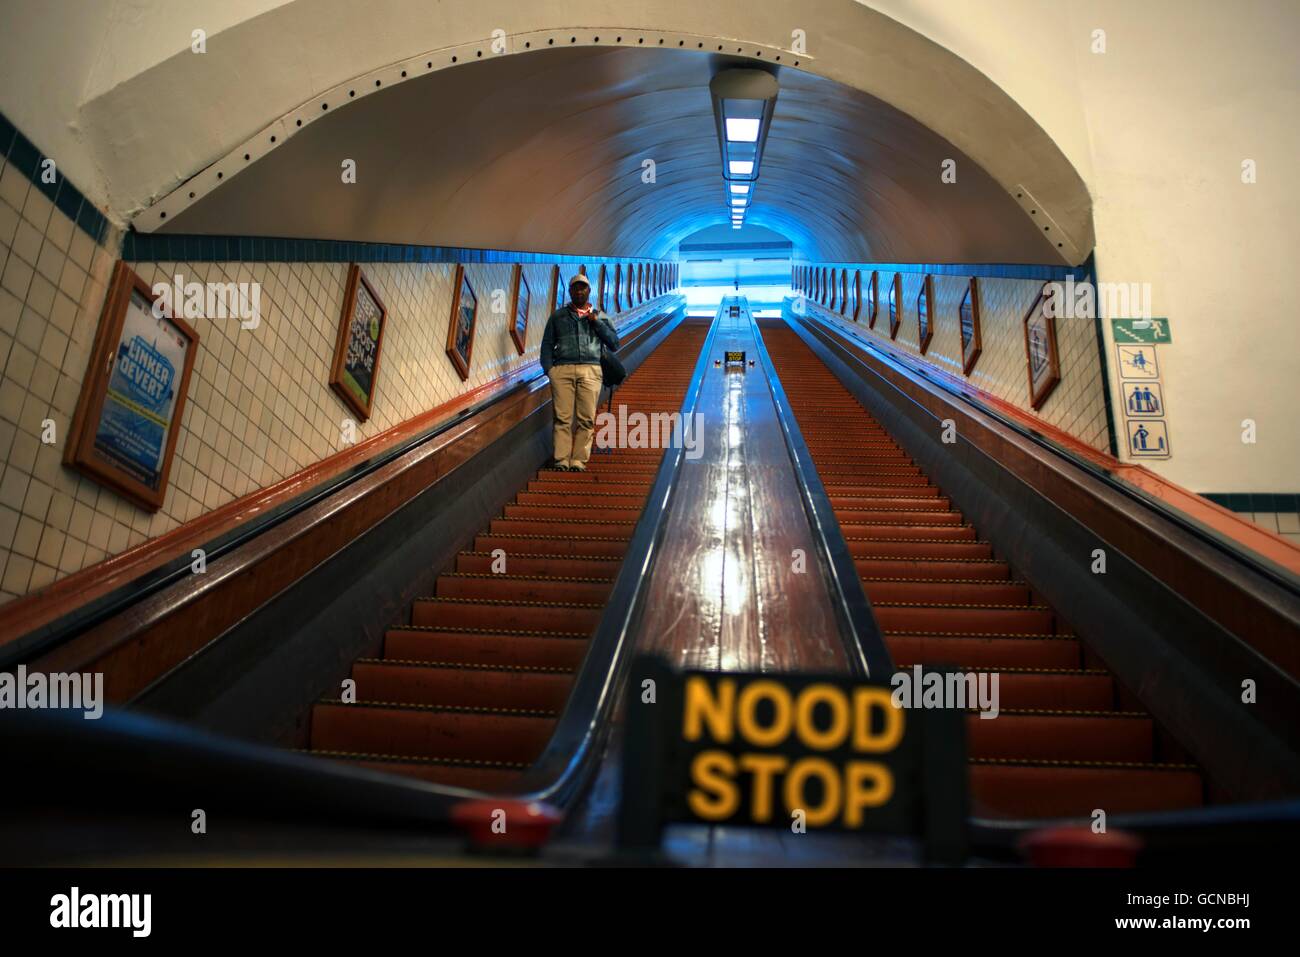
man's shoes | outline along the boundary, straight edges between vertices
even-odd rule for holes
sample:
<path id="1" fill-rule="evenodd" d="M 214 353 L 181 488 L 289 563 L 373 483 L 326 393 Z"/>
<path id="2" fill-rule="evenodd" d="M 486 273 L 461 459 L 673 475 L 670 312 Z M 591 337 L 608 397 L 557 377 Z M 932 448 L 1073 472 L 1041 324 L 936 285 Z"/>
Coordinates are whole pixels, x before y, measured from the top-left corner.
<path id="1" fill-rule="evenodd" d="M 545 463 L 542 467 L 543 470 L 548 470 L 569 471 L 569 467 L 565 463 L 552 459 Z"/>

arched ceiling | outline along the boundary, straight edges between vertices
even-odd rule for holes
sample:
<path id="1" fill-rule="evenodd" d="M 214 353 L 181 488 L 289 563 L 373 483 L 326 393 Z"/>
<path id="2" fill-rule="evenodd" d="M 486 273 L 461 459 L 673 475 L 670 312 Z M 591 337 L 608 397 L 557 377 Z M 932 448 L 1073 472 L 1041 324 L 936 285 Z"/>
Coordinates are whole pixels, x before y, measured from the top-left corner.
<path id="1" fill-rule="evenodd" d="M 783 88 L 753 222 L 766 222 L 797 240 L 804 256 L 853 259 L 1083 261 L 1094 246 L 1091 198 L 1083 178 L 1040 124 L 990 78 L 934 39 L 972 15 L 928 0 L 876 0 L 916 22 L 912 28 L 858 0 L 659 0 L 645 5 L 598 0 L 233 0 L 214 15 L 209 0 L 106 0 L 89 10 L 74 0 L 20 0 L 0 41 L 0 96 L 7 111 L 113 221 L 147 233 L 162 228 L 198 231 L 221 218 L 227 230 L 651 256 L 680 234 L 710 222 L 722 204 L 704 174 L 717 160 L 705 88 L 712 56 L 780 66 Z M 359 155 L 361 179 L 349 196 L 294 186 L 324 174 L 324 159 L 344 145 Z M 625 172 L 648 148 L 668 153 L 652 190 Z M 1039 33 L 1014 34 L 981 51 L 995 65 L 1019 58 L 1015 42 Z M 1077 105 L 1059 83 L 1051 123 L 1069 132 Z M 587 119 L 597 142 L 583 151 L 563 117 Z M 958 183 L 941 189 L 934 159 L 958 160 Z M 569 205 L 559 210 L 522 185 L 536 177 Z M 384 134 L 359 143 L 356 133 L 372 124 Z M 375 168 L 392 172 L 388 183 L 366 179 Z M 389 148 L 401 144 L 419 152 L 424 162 Z M 202 53 L 189 46 L 196 31 L 205 31 Z M 546 144 L 546 166 L 537 167 L 537 144 Z M 1055 245 L 1029 235 L 1047 228 Z"/>
<path id="2" fill-rule="evenodd" d="M 588 47 L 542 51 L 472 63 L 423 76 L 337 107 L 173 217 L 163 229 L 170 232 L 324 238 L 573 253 L 664 257 L 682 237 L 712 223 L 728 222 L 708 81 L 723 61 L 698 51 Z M 936 133 L 874 97 L 798 69 L 779 69 L 780 92 L 748 220 L 788 235 L 802 255 L 826 261 L 1058 262 L 1062 259 L 1017 204 L 986 172 Z M 957 183 L 941 182 L 941 163 L 956 159 Z M 356 183 L 345 183 L 341 166 L 347 158 L 356 162 Z M 646 160 L 653 162 L 654 182 L 646 182 Z"/>

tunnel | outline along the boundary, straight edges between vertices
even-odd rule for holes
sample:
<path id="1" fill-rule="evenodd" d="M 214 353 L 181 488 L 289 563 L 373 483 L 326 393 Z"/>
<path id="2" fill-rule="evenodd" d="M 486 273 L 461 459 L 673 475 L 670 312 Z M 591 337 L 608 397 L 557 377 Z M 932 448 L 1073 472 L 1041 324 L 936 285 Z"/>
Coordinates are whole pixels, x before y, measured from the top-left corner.
<path id="1" fill-rule="evenodd" d="M 1300 521 L 1294 307 L 1285 231 L 1300 201 L 1285 167 L 1295 156 L 1294 6 L 1085 0 L 562 3 L 264 0 L 235 3 L 0 4 L 0 347 L 0 757 L 8 773 L 0 861 L 11 867 L 264 866 L 515 866 L 543 870 L 869 867 L 887 871 L 1247 865 L 1296 847 L 1300 784 Z"/>

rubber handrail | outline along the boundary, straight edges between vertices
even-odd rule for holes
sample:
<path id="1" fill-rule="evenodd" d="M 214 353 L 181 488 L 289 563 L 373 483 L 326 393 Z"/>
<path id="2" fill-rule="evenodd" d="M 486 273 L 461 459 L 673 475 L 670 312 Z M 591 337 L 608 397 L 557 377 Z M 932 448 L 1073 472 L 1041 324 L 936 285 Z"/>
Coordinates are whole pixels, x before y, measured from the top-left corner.
<path id="1" fill-rule="evenodd" d="M 546 375 L 539 368 L 498 392 L 466 407 L 414 436 L 347 469 L 201 546 L 209 563 L 240 548 L 260 536 L 442 435 L 467 420 L 537 385 Z M 191 557 L 181 556 L 79 607 L 0 648 L 0 669 L 5 669 L 56 648 L 191 575 Z M 623 333 L 638 332 L 677 310 L 668 310 L 648 314 L 633 321 Z"/>
<path id="2" fill-rule="evenodd" d="M 796 317 L 816 323 L 817 327 L 841 342 L 851 342 L 869 352 L 880 361 L 904 375 L 924 379 L 928 384 L 984 414 L 1027 440 L 1061 458 L 1105 484 L 1109 488 L 1142 506 L 1157 512 L 1193 536 L 1283 588 L 1300 597 L 1300 577 L 1267 558 L 1243 547 L 1232 539 L 1173 506 L 1118 477 L 1114 473 L 1059 444 L 1051 438 L 963 393 L 919 366 L 887 352 L 867 340 L 849 336 L 826 319 L 810 311 Z"/>

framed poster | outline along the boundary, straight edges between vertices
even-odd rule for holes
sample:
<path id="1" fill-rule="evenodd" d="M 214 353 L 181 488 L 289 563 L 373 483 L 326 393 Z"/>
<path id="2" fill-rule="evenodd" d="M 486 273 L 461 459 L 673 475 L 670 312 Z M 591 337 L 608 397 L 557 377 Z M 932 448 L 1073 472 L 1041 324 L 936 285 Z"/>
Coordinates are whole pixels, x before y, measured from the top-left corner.
<path id="1" fill-rule="evenodd" d="M 451 314 L 446 351 L 462 380 L 468 380 L 477 316 L 477 298 L 468 279 L 464 266 L 458 264 L 455 271 Z"/>
<path id="2" fill-rule="evenodd" d="M 917 297 L 918 341 L 920 354 L 925 356 L 933 336 L 933 276 L 926 274 L 923 278 L 920 290 Z"/>
<path id="3" fill-rule="evenodd" d="M 531 301 L 530 289 L 523 271 L 522 265 L 517 264 L 515 268 L 514 283 L 514 290 L 511 314 L 513 318 L 510 333 L 519 354 L 523 354 L 526 347 L 529 312 Z"/>
<path id="4" fill-rule="evenodd" d="M 831 269 L 830 274 L 830 281 L 828 297 L 828 307 L 833 311 L 838 311 L 839 277 L 840 271 L 836 269 Z"/>
<path id="5" fill-rule="evenodd" d="M 901 322 L 900 306 L 902 297 L 902 273 L 895 273 L 889 287 L 888 298 L 888 316 L 890 339 L 896 339 Z"/>
<path id="6" fill-rule="evenodd" d="M 607 312 L 606 290 L 607 268 L 606 264 L 601 264 L 598 281 L 598 287 L 597 306 L 603 312 Z"/>
<path id="7" fill-rule="evenodd" d="M 862 291 L 861 274 L 861 270 L 854 270 L 852 286 L 852 309 L 851 318 L 853 322 L 857 323 L 861 310 L 861 301 Z"/>
<path id="8" fill-rule="evenodd" d="M 982 350 L 979 289 L 977 277 L 972 277 L 959 306 L 959 326 L 961 341 L 963 368 L 963 373 L 969 377 Z"/>
<path id="9" fill-rule="evenodd" d="M 878 271 L 872 271 L 868 279 L 866 295 L 866 314 L 865 318 L 868 324 L 868 328 L 873 328 L 878 316 L 878 297 L 879 275 Z"/>
<path id="10" fill-rule="evenodd" d="M 849 270 L 843 269 L 840 274 L 840 297 L 839 310 L 842 316 L 847 313 L 849 298 Z"/>
<path id="11" fill-rule="evenodd" d="M 163 504 L 199 337 L 183 318 L 166 316 L 151 289 L 125 262 L 119 261 L 114 268 L 64 454 L 63 462 L 149 511 L 157 511 Z"/>
<path id="12" fill-rule="evenodd" d="M 622 269 L 621 264 L 615 264 L 613 284 L 613 310 L 616 314 L 622 311 Z"/>
<path id="13" fill-rule="evenodd" d="M 566 291 L 562 274 L 562 266 L 558 264 L 553 267 L 553 272 L 551 282 L 551 306 L 550 311 L 552 313 L 564 305 L 566 301 Z"/>
<path id="14" fill-rule="evenodd" d="M 377 381 L 383 333 L 386 321 L 386 309 L 356 263 L 350 265 L 329 383 L 331 387 L 363 422 L 370 418 Z"/>
<path id="15" fill-rule="evenodd" d="M 646 291 L 646 274 L 647 268 L 645 264 L 638 264 L 637 292 L 638 298 L 638 303 L 643 303 L 647 300 Z"/>
<path id="16" fill-rule="evenodd" d="M 1060 380 L 1059 356 L 1054 317 L 1049 315 L 1045 307 L 1053 284 L 1049 282 L 1045 284 L 1025 316 L 1023 324 L 1031 406 L 1035 410 L 1040 408 Z"/>

